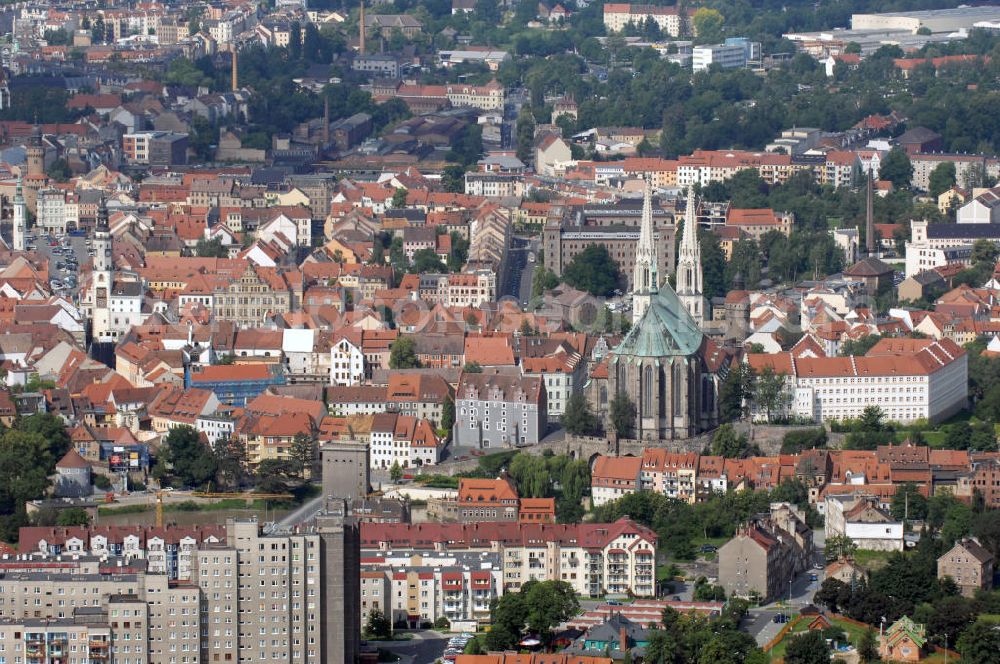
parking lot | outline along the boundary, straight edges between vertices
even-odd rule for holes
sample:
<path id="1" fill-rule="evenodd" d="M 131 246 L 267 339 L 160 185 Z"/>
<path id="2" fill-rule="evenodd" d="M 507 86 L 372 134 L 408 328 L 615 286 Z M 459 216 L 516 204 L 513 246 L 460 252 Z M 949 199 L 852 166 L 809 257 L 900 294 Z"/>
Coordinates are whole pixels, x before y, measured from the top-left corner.
<path id="1" fill-rule="evenodd" d="M 79 273 L 79 266 L 91 260 L 89 238 L 82 237 L 46 235 L 36 228 L 29 233 L 28 242 L 29 247 L 33 245 L 39 254 L 45 256 L 49 261 L 50 286 L 54 294 L 64 295 L 78 305 Z"/>
<path id="2" fill-rule="evenodd" d="M 443 655 L 444 661 L 455 661 L 458 655 L 462 654 L 469 641 L 474 636 L 470 633 L 465 633 L 450 637 L 445 647 Z"/>

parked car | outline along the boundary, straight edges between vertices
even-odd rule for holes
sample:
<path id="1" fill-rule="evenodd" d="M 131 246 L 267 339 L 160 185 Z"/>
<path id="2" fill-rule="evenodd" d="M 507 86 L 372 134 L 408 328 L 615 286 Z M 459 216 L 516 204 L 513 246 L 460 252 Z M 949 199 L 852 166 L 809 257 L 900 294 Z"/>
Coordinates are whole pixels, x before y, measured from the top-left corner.
<path id="1" fill-rule="evenodd" d="M 786 614 L 778 613 L 772 619 L 774 623 L 781 624 L 788 622 L 789 618 Z"/>

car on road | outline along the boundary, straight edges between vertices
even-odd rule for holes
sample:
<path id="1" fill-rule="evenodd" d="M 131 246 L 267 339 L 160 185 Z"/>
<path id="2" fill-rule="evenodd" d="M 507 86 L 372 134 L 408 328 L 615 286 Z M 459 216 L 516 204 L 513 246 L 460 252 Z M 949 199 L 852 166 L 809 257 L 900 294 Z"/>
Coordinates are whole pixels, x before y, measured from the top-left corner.
<path id="1" fill-rule="evenodd" d="M 783 613 L 777 613 L 772 619 L 773 622 L 777 624 L 783 624 L 789 622 L 789 616 Z"/>
<path id="2" fill-rule="evenodd" d="M 824 569 L 824 566 L 820 563 L 816 563 L 813 565 L 813 569 L 820 570 Z"/>
<path id="3" fill-rule="evenodd" d="M 809 579 L 814 582 L 818 580 L 818 576 L 815 574 L 810 574 Z"/>

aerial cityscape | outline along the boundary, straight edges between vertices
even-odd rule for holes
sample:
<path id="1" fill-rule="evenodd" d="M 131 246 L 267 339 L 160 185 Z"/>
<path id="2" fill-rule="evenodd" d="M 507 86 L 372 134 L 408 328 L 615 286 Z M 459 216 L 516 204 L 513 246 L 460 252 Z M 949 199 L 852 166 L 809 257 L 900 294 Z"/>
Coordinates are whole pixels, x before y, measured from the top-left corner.
<path id="1" fill-rule="evenodd" d="M 576 0 L 20 0 L 0 3 L 0 518 L 0 664 L 743 664 L 1000 663 L 1000 5 L 937 0 L 648 0 L 647 4 Z"/>

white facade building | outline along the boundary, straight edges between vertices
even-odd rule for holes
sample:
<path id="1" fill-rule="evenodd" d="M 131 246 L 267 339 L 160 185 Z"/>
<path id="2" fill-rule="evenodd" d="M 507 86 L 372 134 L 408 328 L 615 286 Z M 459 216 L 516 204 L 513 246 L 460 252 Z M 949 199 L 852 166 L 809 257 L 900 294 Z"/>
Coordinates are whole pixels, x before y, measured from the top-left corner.
<path id="1" fill-rule="evenodd" d="M 627 25 L 642 26 L 648 18 L 655 22 L 662 32 L 672 37 L 678 37 L 682 34 L 683 20 L 677 7 L 662 7 L 645 4 L 615 3 L 604 4 L 604 22 L 606 29 L 610 32 L 617 32 L 623 30 Z"/>
<path id="2" fill-rule="evenodd" d="M 425 465 L 435 465 L 439 460 L 439 441 L 428 421 L 411 416 L 394 413 L 383 413 L 374 416 L 369 441 L 370 467 L 380 469 L 388 469 L 397 464 L 402 468 L 410 468 Z"/>
<path id="3" fill-rule="evenodd" d="M 227 440 L 233 436 L 235 429 L 236 420 L 225 413 L 211 413 L 200 415 L 196 420 L 196 430 L 200 433 L 204 433 L 210 445 L 214 445 L 221 440 Z"/>
<path id="4" fill-rule="evenodd" d="M 360 384 L 364 379 L 364 354 L 361 348 L 345 337 L 343 337 L 331 345 L 330 366 L 330 384 L 350 386 Z"/>
<path id="5" fill-rule="evenodd" d="M 14 251 L 25 251 L 26 247 L 27 219 L 27 210 L 26 203 L 23 196 L 22 180 L 19 174 L 17 181 L 13 203 L 12 238 Z"/>
<path id="6" fill-rule="evenodd" d="M 692 70 L 696 72 L 705 70 L 714 64 L 719 65 L 722 69 L 744 68 L 752 61 L 759 58 L 761 46 L 759 42 L 750 42 L 744 39 L 730 39 L 721 44 L 695 46 L 692 51 Z"/>
<path id="7" fill-rule="evenodd" d="M 966 351 L 949 339 L 940 340 L 887 338 L 882 340 L 865 356 L 807 358 L 796 358 L 790 353 L 748 355 L 751 366 L 759 371 L 767 367 L 786 376 L 790 414 L 818 422 L 859 418 L 867 406 L 878 406 L 889 420 L 905 423 L 923 419 L 936 423 L 963 409 L 967 402 L 968 376 L 968 360 Z"/>
<path id="8" fill-rule="evenodd" d="M 956 221 L 960 224 L 993 224 L 1000 223 L 1000 189 L 992 189 L 983 192 L 959 208 L 956 214 Z"/>
<path id="9" fill-rule="evenodd" d="M 78 222 L 75 213 L 72 217 L 67 213 L 72 210 L 66 203 L 66 195 L 61 189 L 43 189 L 38 192 L 37 199 L 37 216 L 36 225 L 46 233 L 65 234 L 69 225 L 75 226 Z M 75 205 L 71 207 L 78 209 Z"/>
<path id="10" fill-rule="evenodd" d="M 848 536 L 861 550 L 902 551 L 904 544 L 904 523 L 895 520 L 879 506 L 877 497 L 859 495 L 828 495 L 825 500 L 825 535 L 827 539 L 836 536 Z"/>
<path id="11" fill-rule="evenodd" d="M 963 223 L 930 223 L 924 220 L 912 220 L 911 225 L 911 239 L 906 244 L 906 277 L 912 276 L 926 270 L 942 266 L 950 262 L 959 262 L 967 264 L 971 259 L 971 249 L 976 240 L 984 239 L 1000 245 L 1000 223 L 973 222 Z M 975 214 L 970 212 L 970 218 Z"/>

